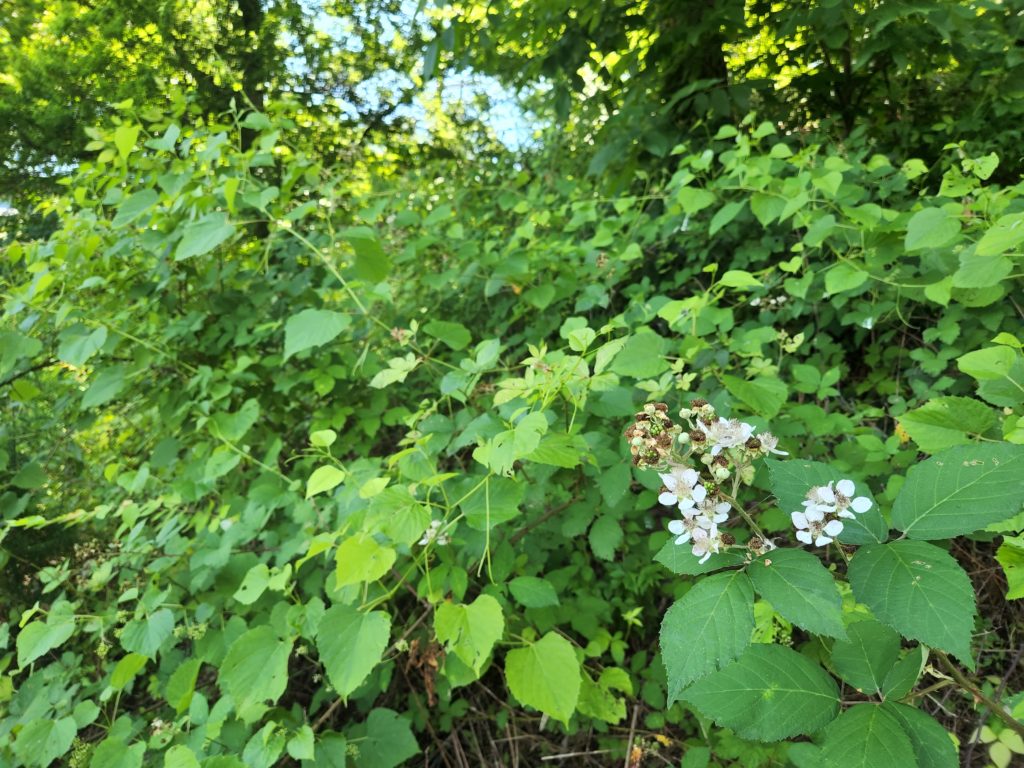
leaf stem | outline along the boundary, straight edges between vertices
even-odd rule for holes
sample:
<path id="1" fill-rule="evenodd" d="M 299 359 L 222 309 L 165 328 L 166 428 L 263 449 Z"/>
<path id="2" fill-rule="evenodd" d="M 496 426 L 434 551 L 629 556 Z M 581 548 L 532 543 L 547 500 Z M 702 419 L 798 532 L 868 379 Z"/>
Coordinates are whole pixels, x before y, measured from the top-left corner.
<path id="1" fill-rule="evenodd" d="M 951 676 L 958 686 L 973 696 L 975 700 L 982 703 L 997 717 L 1020 736 L 1024 737 L 1024 724 L 1018 721 L 998 702 L 988 696 L 955 665 L 951 661 L 945 652 L 932 649 L 941 664 Z"/>

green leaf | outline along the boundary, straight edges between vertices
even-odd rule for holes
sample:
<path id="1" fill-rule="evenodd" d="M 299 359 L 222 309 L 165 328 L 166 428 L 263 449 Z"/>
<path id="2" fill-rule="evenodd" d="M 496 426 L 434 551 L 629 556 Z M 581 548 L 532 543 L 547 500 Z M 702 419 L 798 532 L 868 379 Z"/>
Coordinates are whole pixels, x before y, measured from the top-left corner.
<path id="1" fill-rule="evenodd" d="M 689 684 L 736 658 L 749 646 L 754 626 L 753 604 L 754 599 L 750 581 L 742 571 L 733 571 L 706 577 L 672 605 L 664 615 L 660 632 L 660 649 L 667 673 L 668 705 L 681 698 L 684 690 Z"/>
<path id="2" fill-rule="evenodd" d="M 597 681 L 592 680 L 589 674 L 584 670 L 581 680 L 581 687 L 576 709 L 582 714 L 614 725 L 626 717 L 626 705 L 624 700 L 614 695 L 613 690 L 618 690 L 628 694 L 632 694 L 632 684 L 627 674 L 621 669 L 610 667 L 604 669 Z"/>
<path id="3" fill-rule="evenodd" d="M 717 285 L 739 289 L 749 289 L 761 287 L 764 284 L 750 273 L 744 270 L 728 270 L 717 280 Z"/>
<path id="4" fill-rule="evenodd" d="M 1013 263 L 1010 259 L 1003 257 L 984 257 L 970 251 L 963 251 L 959 257 L 960 267 L 952 276 L 952 286 L 958 288 L 989 288 L 997 285 L 1013 272 Z"/>
<path id="5" fill-rule="evenodd" d="M 911 742 L 898 720 L 880 705 L 866 703 L 853 706 L 840 715 L 826 730 L 822 746 L 823 765 L 827 768 L 878 768 L 882 766 L 917 766 Z"/>
<path id="6" fill-rule="evenodd" d="M 107 338 L 107 330 L 104 325 L 91 330 L 84 326 L 79 325 L 61 334 L 61 342 L 58 348 L 57 356 L 60 360 L 76 367 L 81 367 L 104 346 Z"/>
<path id="7" fill-rule="evenodd" d="M 493 648 L 504 632 L 504 621 L 502 609 L 497 600 L 489 595 L 481 594 L 472 603 L 462 605 L 447 601 L 439 605 L 435 611 L 434 624 L 437 639 L 479 675 L 482 668 Z"/>
<path id="8" fill-rule="evenodd" d="M 44 718 L 32 720 L 21 728 L 13 745 L 13 752 L 24 768 L 46 768 L 55 760 L 66 754 L 71 747 L 77 732 L 77 727 L 72 716 L 59 719 Z"/>
<path id="9" fill-rule="evenodd" d="M 657 376 L 669 369 L 669 364 L 663 356 L 666 352 L 666 340 L 652 331 L 642 330 L 627 338 L 623 348 L 616 356 L 609 369 L 614 373 L 636 379 L 645 379 Z"/>
<path id="10" fill-rule="evenodd" d="M 389 641 L 391 626 L 390 616 L 382 611 L 362 612 L 351 606 L 336 605 L 325 612 L 317 627 L 316 642 L 319 655 L 325 666 L 329 680 L 343 700 L 347 699 L 366 679 L 380 661 Z"/>
<path id="11" fill-rule="evenodd" d="M 676 200 L 683 209 L 686 214 L 691 216 L 708 207 L 715 202 L 715 195 L 707 190 L 685 186 L 680 188 L 676 194 Z"/>
<path id="12" fill-rule="evenodd" d="M 1000 379 L 1008 375 L 1018 355 L 1013 349 L 1005 346 L 996 346 L 973 351 L 963 355 L 956 359 L 960 370 L 965 373 L 980 381 Z"/>
<path id="13" fill-rule="evenodd" d="M 722 669 L 698 681 L 683 694 L 682 700 L 721 726 L 733 729 L 740 738 L 764 741 L 777 741 L 798 735 L 815 733 L 834 718 L 839 709 L 839 691 L 833 679 L 819 666 L 806 657 L 787 647 L 776 645 L 754 644 L 738 659 Z"/>
<path id="14" fill-rule="evenodd" d="M 698 575 L 733 566 L 740 565 L 744 562 L 743 557 L 736 553 L 727 551 L 712 555 L 706 562 L 700 563 L 701 558 L 692 554 L 690 546 L 676 545 L 673 537 L 666 542 L 655 556 L 654 560 L 660 563 L 677 575 Z"/>
<path id="15" fill-rule="evenodd" d="M 506 657 L 505 672 L 509 690 L 521 704 L 531 707 L 567 725 L 576 707 L 581 685 L 580 665 L 572 646 L 563 636 L 550 631 L 536 642 L 509 652 Z"/>
<path id="16" fill-rule="evenodd" d="M 214 427 L 214 434 L 226 440 L 233 442 L 239 441 L 257 421 L 260 415 L 260 407 L 257 400 L 250 398 L 241 406 L 237 412 L 229 413 L 215 413 L 211 420 Z"/>
<path id="17" fill-rule="evenodd" d="M 306 309 L 288 318 L 285 325 L 284 360 L 302 351 L 326 344 L 333 340 L 351 324 L 349 316 L 332 310 Z"/>
<path id="18" fill-rule="evenodd" d="M 771 223 L 776 220 L 785 208 L 786 204 L 785 199 L 778 195 L 759 193 L 754 194 L 750 199 L 750 205 L 752 211 L 762 227 L 766 227 Z"/>
<path id="19" fill-rule="evenodd" d="M 526 456 L 529 461 L 565 468 L 573 468 L 582 463 L 582 458 L 589 453 L 589 448 L 585 440 L 580 435 L 570 435 L 558 432 L 544 434 L 536 448 Z"/>
<path id="20" fill-rule="evenodd" d="M 1016 248 L 1024 241 L 1024 214 L 1016 213 L 1001 216 L 992 228 L 986 231 L 975 247 L 975 253 L 979 256 L 992 256 L 999 255 Z"/>
<path id="21" fill-rule="evenodd" d="M 113 140 L 115 145 L 122 160 L 127 159 L 133 148 L 140 132 L 140 126 L 126 123 L 117 127 L 114 132 Z"/>
<path id="22" fill-rule="evenodd" d="M 1018 599 L 1024 597 L 1024 536 L 1011 537 L 1007 536 L 997 551 L 996 558 L 1002 567 L 1008 584 L 1006 600 Z"/>
<path id="23" fill-rule="evenodd" d="M 86 409 L 106 404 L 118 396 L 127 384 L 125 380 L 125 370 L 123 366 L 115 365 L 100 371 L 92 380 L 91 384 L 82 397 L 81 408 Z"/>
<path id="24" fill-rule="evenodd" d="M 368 227 L 360 226 L 342 230 L 338 233 L 340 237 L 348 241 L 356 254 L 354 271 L 358 277 L 377 283 L 384 280 L 388 275 L 392 267 L 390 259 L 385 253 L 375 232 Z"/>
<path id="25" fill-rule="evenodd" d="M 900 648 L 900 637 L 894 630 L 874 620 L 857 621 L 847 627 L 848 641 L 836 641 L 832 646 L 831 659 L 832 667 L 840 677 L 860 692 L 876 694 L 883 690 L 886 678 L 899 658 Z"/>
<path id="26" fill-rule="evenodd" d="M 358 746 L 358 754 L 354 759 L 356 768 L 397 768 L 420 751 L 408 720 L 390 709 L 378 708 L 371 711 L 365 724 L 352 728 L 351 738 Z"/>
<path id="27" fill-rule="evenodd" d="M 176 745 L 169 748 L 165 754 L 164 759 L 163 768 L 201 768 L 200 764 L 193 751 L 188 747 L 184 745 Z"/>
<path id="28" fill-rule="evenodd" d="M 128 651 L 141 654 L 150 658 L 155 658 L 160 646 L 172 635 L 174 626 L 174 615 L 169 609 L 161 609 L 143 619 L 130 621 L 124 627 L 120 638 L 122 646 Z"/>
<path id="29" fill-rule="evenodd" d="M 440 340 L 453 350 L 459 351 L 466 348 L 471 342 L 472 338 L 468 329 L 460 323 L 434 320 L 424 325 L 422 329 L 426 334 Z"/>
<path id="30" fill-rule="evenodd" d="M 296 760 L 313 760 L 315 757 L 315 736 L 312 728 L 308 725 L 303 725 L 289 740 L 286 747 L 289 755 Z"/>
<path id="31" fill-rule="evenodd" d="M 846 636 L 842 620 L 841 597 L 833 576 L 813 554 L 801 549 L 777 549 L 753 561 L 746 571 L 754 588 L 782 617 L 796 625 L 815 633 L 841 638 Z"/>
<path id="32" fill-rule="evenodd" d="M 478 490 L 462 500 L 459 505 L 466 518 L 467 524 L 472 528 L 483 531 L 511 520 L 519 515 L 519 505 L 522 501 L 525 491 L 525 484 L 502 477 L 488 479 Z"/>
<path id="33" fill-rule="evenodd" d="M 785 402 L 788 395 L 788 390 L 785 384 L 778 378 L 759 377 L 751 381 L 746 381 L 730 375 L 723 375 L 721 379 L 727 390 L 735 397 L 750 407 L 753 413 L 769 419 L 775 417 Z"/>
<path id="34" fill-rule="evenodd" d="M 559 605 L 559 600 L 553 584 L 545 579 L 531 576 L 519 576 L 509 582 L 509 588 L 514 598 L 523 606 L 529 608 L 541 608 Z"/>
<path id="35" fill-rule="evenodd" d="M 93 753 L 89 764 L 90 768 L 141 768 L 146 747 L 145 743 L 136 743 L 129 746 L 122 740 L 114 737 L 108 737 L 97 746 Z"/>
<path id="36" fill-rule="evenodd" d="M 208 253 L 233 236 L 236 230 L 234 225 L 229 222 L 226 214 L 217 212 L 208 214 L 197 220 L 186 225 L 183 230 L 181 239 L 175 251 L 175 260 L 180 261 Z"/>
<path id="37" fill-rule="evenodd" d="M 20 359 L 35 357 L 42 349 L 42 344 L 39 340 L 14 331 L 0 331 L 0 374 L 7 374 Z"/>
<path id="38" fill-rule="evenodd" d="M 250 605 L 258 600 L 267 588 L 270 578 L 270 572 L 268 566 L 262 562 L 249 569 L 238 588 L 233 595 L 233 599 L 244 605 Z"/>
<path id="39" fill-rule="evenodd" d="M 129 653 L 118 661 L 111 676 L 110 686 L 117 691 L 124 689 L 145 666 L 148 660 L 148 657 L 135 653 Z"/>
<path id="40" fill-rule="evenodd" d="M 899 723 L 905 734 L 909 737 L 918 768 L 958 768 L 960 763 L 954 742 L 950 735 L 942 726 L 926 713 L 909 706 L 893 702 L 888 702 L 882 705 L 882 709 L 893 716 Z"/>
<path id="41" fill-rule="evenodd" d="M 832 295 L 856 289 L 865 283 L 870 276 L 867 272 L 843 261 L 830 269 L 825 273 L 825 288 L 827 294 Z"/>
<path id="42" fill-rule="evenodd" d="M 334 444 L 338 437 L 337 432 L 331 429 L 313 431 L 310 435 L 310 443 L 315 447 L 322 447 L 327 448 Z"/>
<path id="43" fill-rule="evenodd" d="M 195 690 L 196 683 L 201 665 L 201 659 L 191 658 L 186 660 L 176 667 L 168 679 L 164 693 L 165 698 L 171 707 L 179 714 L 183 713 L 189 709 Z"/>
<path id="44" fill-rule="evenodd" d="M 232 697 L 238 717 L 247 723 L 252 723 L 261 717 L 267 701 L 274 703 L 285 691 L 288 678 L 288 661 L 292 647 L 292 640 L 281 640 L 270 626 L 259 626 L 245 632 L 232 643 L 219 669 L 218 682 L 222 690 Z"/>
<path id="45" fill-rule="evenodd" d="M 996 415 L 991 408 L 977 400 L 965 397 L 941 397 L 930 400 L 919 408 L 909 411 L 899 418 L 899 423 L 923 451 L 934 453 L 958 445 L 972 443 L 971 437 L 983 434 L 996 424 Z"/>
<path id="46" fill-rule="evenodd" d="M 903 655 L 886 675 L 881 693 L 884 699 L 900 699 L 909 694 L 924 670 L 928 657 L 928 649 L 922 645 L 916 645 Z"/>
<path id="47" fill-rule="evenodd" d="M 724 227 L 734 220 L 745 205 L 745 201 L 733 201 L 725 204 L 715 213 L 711 220 L 709 227 L 709 236 L 713 236 Z"/>
<path id="48" fill-rule="evenodd" d="M 924 208 L 913 215 L 908 223 L 904 246 L 907 252 L 929 248 L 939 248 L 950 244 L 959 235 L 961 227 L 959 219 L 944 208 Z"/>
<path id="49" fill-rule="evenodd" d="M 330 491 L 339 485 L 345 478 L 345 473 L 342 469 L 329 465 L 318 467 L 311 475 L 307 481 L 305 497 L 307 499 L 311 498 L 316 495 Z"/>
<path id="50" fill-rule="evenodd" d="M 844 479 L 844 474 L 822 462 L 799 460 L 780 461 L 772 459 L 766 459 L 770 474 L 770 485 L 782 512 L 787 514 L 803 510 L 802 504 L 810 488 Z M 860 480 L 855 480 L 855 495 L 872 499 L 872 507 L 854 519 L 844 520 L 844 529 L 838 538 L 844 544 L 857 544 L 880 543 L 887 538 L 889 528 L 869 489 Z"/>
<path id="51" fill-rule="evenodd" d="M 1024 446 L 1005 443 L 986 443 L 952 448 L 911 468 L 895 500 L 892 511 L 892 523 L 911 539 L 942 539 L 973 532 L 1017 514 L 1024 503 Z"/>
<path id="52" fill-rule="evenodd" d="M 144 189 L 126 198 L 119 204 L 117 213 L 112 222 L 112 227 L 116 229 L 127 225 L 155 206 L 159 200 L 159 194 L 153 189 Z"/>
<path id="53" fill-rule="evenodd" d="M 967 574 L 948 553 L 924 541 L 898 540 L 888 544 L 870 545 L 861 548 L 850 561 L 848 574 L 855 598 L 869 606 L 878 619 L 900 632 L 903 636 L 952 653 L 966 665 L 973 668 L 970 643 L 974 622 L 975 603 L 974 592 Z"/>
<path id="54" fill-rule="evenodd" d="M 25 668 L 34 661 L 54 649 L 59 647 L 70 638 L 74 631 L 75 625 L 72 617 L 63 617 L 55 618 L 51 616 L 52 624 L 36 621 L 31 622 L 24 627 L 19 634 L 16 643 L 18 664 L 20 668 Z"/>
<path id="55" fill-rule="evenodd" d="M 32 461 L 22 466 L 10 481 L 11 485 L 17 488 L 28 490 L 39 488 L 46 484 L 48 477 L 40 462 Z"/>
<path id="56" fill-rule="evenodd" d="M 597 518 L 588 532 L 588 540 L 595 557 L 607 561 L 614 560 L 616 551 L 624 539 L 624 535 L 621 525 L 614 515 L 606 514 Z"/>
<path id="57" fill-rule="evenodd" d="M 342 542 L 336 554 L 337 564 L 336 573 L 338 586 L 376 581 L 385 575 L 394 563 L 396 558 L 396 553 L 394 549 L 382 546 L 370 534 L 359 533 Z"/>

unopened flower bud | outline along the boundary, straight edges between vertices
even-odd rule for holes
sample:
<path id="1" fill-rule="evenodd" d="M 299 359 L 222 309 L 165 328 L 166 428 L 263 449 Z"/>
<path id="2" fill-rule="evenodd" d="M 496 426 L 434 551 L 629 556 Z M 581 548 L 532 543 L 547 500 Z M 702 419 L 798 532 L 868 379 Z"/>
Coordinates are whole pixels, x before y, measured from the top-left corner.
<path id="1" fill-rule="evenodd" d="M 688 444 L 691 440 L 690 434 L 687 432 L 681 432 L 678 437 L 678 442 L 683 445 Z"/>
<path id="2" fill-rule="evenodd" d="M 728 468 L 716 464 L 712 469 L 712 474 L 718 482 L 724 482 L 730 476 L 730 472 Z"/>

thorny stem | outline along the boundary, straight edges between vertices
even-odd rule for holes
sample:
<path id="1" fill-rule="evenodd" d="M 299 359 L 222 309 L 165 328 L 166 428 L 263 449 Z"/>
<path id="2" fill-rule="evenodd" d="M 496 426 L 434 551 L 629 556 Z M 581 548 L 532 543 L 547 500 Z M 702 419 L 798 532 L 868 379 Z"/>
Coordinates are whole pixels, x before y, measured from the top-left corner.
<path id="1" fill-rule="evenodd" d="M 1017 720 L 1004 708 L 1002 704 L 994 700 L 981 691 L 976 684 L 963 674 L 957 666 L 953 664 L 945 652 L 932 649 L 941 664 L 961 688 L 972 695 L 977 701 L 982 703 L 1011 729 L 1024 738 L 1024 725 Z"/>
<path id="2" fill-rule="evenodd" d="M 719 489 L 719 494 L 725 501 L 729 502 L 756 535 L 763 541 L 768 542 L 767 537 L 742 506 L 735 498 L 739 484 L 739 467 L 737 467 L 735 473 L 733 484 L 732 495 L 727 495 Z"/>

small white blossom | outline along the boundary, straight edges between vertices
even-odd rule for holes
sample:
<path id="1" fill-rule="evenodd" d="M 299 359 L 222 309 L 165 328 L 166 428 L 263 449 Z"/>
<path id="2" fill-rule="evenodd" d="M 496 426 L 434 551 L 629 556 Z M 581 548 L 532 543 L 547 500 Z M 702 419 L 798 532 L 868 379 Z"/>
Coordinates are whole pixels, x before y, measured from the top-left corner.
<path id="1" fill-rule="evenodd" d="M 713 553 L 718 553 L 721 543 L 721 539 L 715 526 L 709 531 L 699 528 L 695 529 L 692 536 L 693 540 L 692 555 L 702 558 L 698 561 L 702 564 L 708 560 Z"/>
<path id="2" fill-rule="evenodd" d="M 699 474 L 691 468 L 676 466 L 671 471 L 659 475 L 667 490 L 661 493 L 658 498 L 659 503 L 669 506 L 677 506 L 682 511 L 692 508 L 696 503 L 703 501 L 706 496 L 706 489 L 699 482 Z"/>
<path id="3" fill-rule="evenodd" d="M 699 428 L 704 432 L 711 447 L 711 455 L 716 456 L 723 450 L 743 445 L 753 434 L 754 430 L 753 426 L 735 419 L 729 420 L 720 417 L 717 421 L 707 425 L 702 421 L 698 421 Z"/>
<path id="4" fill-rule="evenodd" d="M 789 455 L 788 452 L 777 449 L 778 443 L 778 438 L 769 432 L 765 432 L 757 437 L 761 444 L 761 448 L 767 453 L 784 456 Z"/>
<path id="5" fill-rule="evenodd" d="M 818 508 L 803 513 L 795 512 L 790 515 L 796 531 L 796 538 L 807 545 L 812 543 L 816 546 L 824 546 L 833 541 L 843 530 L 843 522 L 833 519 L 825 523 L 823 514 Z"/>
<path id="6" fill-rule="evenodd" d="M 697 509 L 700 516 L 711 523 L 716 525 L 725 522 L 728 518 L 728 513 L 732 506 L 727 502 L 722 501 L 716 502 L 712 499 L 705 499 L 699 505 Z M 711 528 L 708 524 L 705 528 Z"/>
<path id="7" fill-rule="evenodd" d="M 839 517 L 854 519 L 855 515 L 849 511 L 850 509 L 859 514 L 866 512 L 872 505 L 871 499 L 861 496 L 855 498 L 855 485 L 853 481 L 848 479 L 842 479 L 836 485 L 835 499 L 836 513 Z"/>
<path id="8" fill-rule="evenodd" d="M 701 529 L 702 519 L 694 515 L 680 520 L 671 520 L 668 525 L 668 529 L 672 534 L 676 536 L 675 545 L 681 545 L 687 543 L 691 538 L 696 530 Z"/>
<path id="9" fill-rule="evenodd" d="M 448 544 L 450 540 L 446 533 L 440 532 L 444 522 L 438 520 L 432 520 L 429 526 L 417 544 L 424 546 L 433 543 L 439 546 L 443 546 Z"/>

